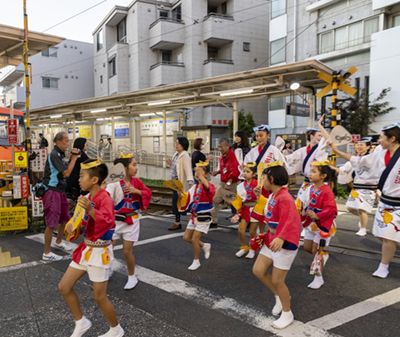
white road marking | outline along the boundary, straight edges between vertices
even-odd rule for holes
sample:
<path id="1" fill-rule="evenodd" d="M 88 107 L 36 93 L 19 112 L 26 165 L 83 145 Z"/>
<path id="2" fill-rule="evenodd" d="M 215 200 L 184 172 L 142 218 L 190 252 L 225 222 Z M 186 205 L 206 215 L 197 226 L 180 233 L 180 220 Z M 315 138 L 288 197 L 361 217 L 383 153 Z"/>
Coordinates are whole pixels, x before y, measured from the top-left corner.
<path id="1" fill-rule="evenodd" d="M 400 302 L 400 288 L 398 288 L 379 295 L 371 298 L 327 315 L 309 322 L 307 323 L 316 327 L 323 328 L 327 330 L 332 329 L 369 314 L 376 311 L 395 304 Z"/>

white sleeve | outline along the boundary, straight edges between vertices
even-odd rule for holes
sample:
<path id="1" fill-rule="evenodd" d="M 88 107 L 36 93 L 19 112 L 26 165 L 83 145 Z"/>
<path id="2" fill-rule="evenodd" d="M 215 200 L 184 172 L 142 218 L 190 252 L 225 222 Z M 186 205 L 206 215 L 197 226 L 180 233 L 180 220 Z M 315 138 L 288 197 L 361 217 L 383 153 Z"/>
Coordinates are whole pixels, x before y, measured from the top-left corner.
<path id="1" fill-rule="evenodd" d="M 316 161 L 326 161 L 328 156 L 330 152 L 330 147 L 323 148 L 326 146 L 326 142 L 325 138 L 322 137 L 317 147 L 315 157 Z"/>
<path id="2" fill-rule="evenodd" d="M 306 208 L 309 204 L 309 200 L 310 190 L 311 186 L 310 186 L 304 191 L 305 192 L 301 194 L 300 198 L 301 204 L 302 202 L 302 207 L 301 211 L 302 215 L 305 215 L 305 210 Z"/>
<path id="3" fill-rule="evenodd" d="M 359 171 L 362 166 L 365 166 L 369 168 L 374 167 L 375 169 L 378 165 L 382 165 L 382 157 L 384 157 L 386 153 L 385 151 L 379 151 L 377 152 L 373 152 L 372 154 L 361 156 L 362 157 L 356 156 L 352 156 L 350 160 L 351 163 L 353 167 L 356 171 Z"/>
<path id="4" fill-rule="evenodd" d="M 338 181 L 341 184 L 346 184 L 352 181 L 353 180 L 352 176 L 353 170 L 353 168 L 350 162 L 346 162 L 343 166 L 339 168 Z"/>
<path id="5" fill-rule="evenodd" d="M 303 165 L 302 156 L 302 149 L 299 149 L 295 151 L 290 155 L 286 156 L 287 166 L 287 168 L 286 166 L 289 175 L 291 175 L 302 171 L 302 163 Z"/>

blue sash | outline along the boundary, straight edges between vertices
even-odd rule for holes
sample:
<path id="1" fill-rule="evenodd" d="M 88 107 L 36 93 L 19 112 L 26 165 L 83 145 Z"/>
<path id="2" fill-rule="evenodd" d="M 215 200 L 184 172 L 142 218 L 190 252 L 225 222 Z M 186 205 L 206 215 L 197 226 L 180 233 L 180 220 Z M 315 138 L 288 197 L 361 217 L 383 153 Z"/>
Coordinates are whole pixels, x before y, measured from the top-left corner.
<path id="1" fill-rule="evenodd" d="M 378 191 L 379 189 L 382 193 L 382 190 L 387 179 L 390 173 L 400 156 L 400 146 L 396 151 L 393 156 L 390 160 L 389 163 L 386 168 L 383 172 L 380 178 L 378 185 Z"/>
<path id="2" fill-rule="evenodd" d="M 258 166 L 260 162 L 270 145 L 270 144 L 268 141 L 267 143 L 262 150 L 259 155 L 257 159 L 256 160 L 256 165 L 258 168 Z"/>
<path id="3" fill-rule="evenodd" d="M 305 171 L 305 167 L 309 159 L 313 153 L 314 153 L 318 146 L 318 144 L 314 146 L 307 155 L 305 159 L 304 160 L 302 168 L 303 173 L 303 175 Z"/>

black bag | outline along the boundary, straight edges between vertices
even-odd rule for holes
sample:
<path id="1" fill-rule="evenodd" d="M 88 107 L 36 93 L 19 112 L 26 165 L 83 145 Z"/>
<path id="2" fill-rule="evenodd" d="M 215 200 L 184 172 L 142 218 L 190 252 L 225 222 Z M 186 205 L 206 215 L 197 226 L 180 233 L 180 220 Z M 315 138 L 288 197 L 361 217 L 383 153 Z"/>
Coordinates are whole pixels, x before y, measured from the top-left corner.
<path id="1" fill-rule="evenodd" d="M 48 189 L 48 187 L 47 187 L 40 181 L 34 186 L 32 191 L 34 195 L 38 198 L 39 198 L 43 197 L 45 193 Z"/>
<path id="2" fill-rule="evenodd" d="M 48 147 L 49 144 L 48 143 L 47 139 L 43 138 L 44 142 L 43 143 L 44 147 Z"/>

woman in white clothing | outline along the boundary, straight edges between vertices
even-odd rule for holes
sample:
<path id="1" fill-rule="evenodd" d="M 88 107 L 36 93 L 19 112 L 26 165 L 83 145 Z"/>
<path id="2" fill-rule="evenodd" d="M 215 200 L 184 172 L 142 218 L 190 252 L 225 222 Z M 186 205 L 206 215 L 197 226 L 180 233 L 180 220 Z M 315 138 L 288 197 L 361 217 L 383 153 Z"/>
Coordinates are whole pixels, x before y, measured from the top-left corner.
<path id="1" fill-rule="evenodd" d="M 350 161 L 356 171 L 364 170 L 370 172 L 370 177 L 375 177 L 379 179 L 377 194 L 380 200 L 374 221 L 373 234 L 383 242 L 382 249 L 382 258 L 379 267 L 373 274 L 373 276 L 385 278 L 389 275 L 389 264 L 395 254 L 396 246 L 400 246 L 400 147 L 400 123 L 395 123 L 382 129 L 381 136 L 381 143 L 383 150 L 361 157 L 352 156 L 337 150 L 336 146 L 331 144 L 332 150 L 342 157 Z"/>

